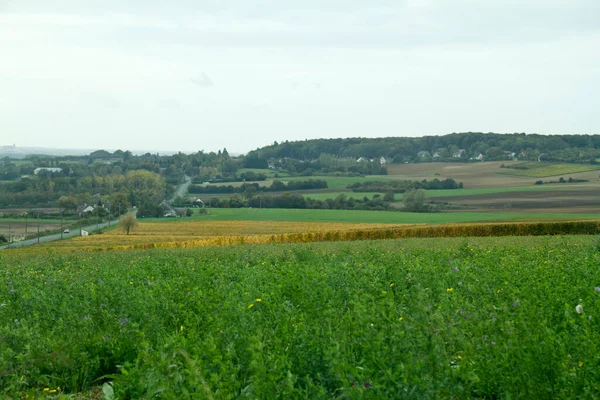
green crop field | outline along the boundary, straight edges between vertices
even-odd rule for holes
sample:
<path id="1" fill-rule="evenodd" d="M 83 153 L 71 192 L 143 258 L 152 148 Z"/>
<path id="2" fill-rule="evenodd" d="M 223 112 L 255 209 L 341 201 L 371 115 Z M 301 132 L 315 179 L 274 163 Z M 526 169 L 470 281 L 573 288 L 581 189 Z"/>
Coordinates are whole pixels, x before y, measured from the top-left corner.
<path id="1" fill-rule="evenodd" d="M 304 181 L 310 179 L 315 179 L 326 180 L 328 184 L 328 189 L 340 189 L 347 190 L 347 186 L 359 182 L 371 181 L 394 180 L 409 180 L 409 179 L 398 177 L 400 176 L 384 175 L 379 176 L 355 177 L 343 177 L 321 176 L 300 177 L 296 178 L 286 179 L 282 179 L 282 181 Z"/>
<path id="2" fill-rule="evenodd" d="M 600 394 L 600 257 L 595 236 L 453 239 L 412 239 L 372 242 L 332 243 L 138 251 L 64 254 L 0 252 L 0 398 L 23 398 L 208 399 L 393 399 L 598 398 Z"/>
<path id="3" fill-rule="evenodd" d="M 523 163 L 513 164 L 508 168 L 503 168 L 499 174 L 519 176 L 534 177 L 539 178 L 562 175 L 576 173 L 598 170 L 600 166 L 577 164 L 568 164 L 539 162 L 525 162 Z"/>
<path id="4" fill-rule="evenodd" d="M 431 190 L 427 190 L 427 197 L 433 198 L 438 197 L 448 197 L 465 196 L 489 194 L 507 193 L 516 192 L 546 191 L 553 190 L 560 190 L 569 189 L 570 187 L 566 185 L 559 186 L 557 185 L 541 185 L 543 186 L 520 187 L 492 188 L 462 189 Z M 401 198 L 401 194 L 396 195 Z"/>
<path id="5" fill-rule="evenodd" d="M 275 179 L 285 178 L 291 175 L 287 172 L 282 171 L 278 171 L 271 169 L 266 169 L 246 168 L 242 168 L 237 171 L 237 174 L 240 175 L 243 173 L 248 172 L 253 172 L 258 174 L 262 174 L 266 175 L 269 179 L 274 179 L 276 174 L 279 177 Z"/>
<path id="6" fill-rule="evenodd" d="M 465 222 L 490 221 L 511 221 L 566 220 L 597 219 L 599 214 L 541 214 L 497 212 L 498 213 L 484 212 L 438 213 L 415 213 L 384 211 L 338 210 L 290 209 L 259 209 L 238 208 L 234 209 L 208 209 L 208 214 L 204 215 L 196 214 L 190 218 L 201 220 L 225 220 L 258 221 L 339 222 L 417 224 L 421 223 L 432 224 L 439 224 Z M 174 221 L 171 219 L 143 219 L 150 221 Z"/>

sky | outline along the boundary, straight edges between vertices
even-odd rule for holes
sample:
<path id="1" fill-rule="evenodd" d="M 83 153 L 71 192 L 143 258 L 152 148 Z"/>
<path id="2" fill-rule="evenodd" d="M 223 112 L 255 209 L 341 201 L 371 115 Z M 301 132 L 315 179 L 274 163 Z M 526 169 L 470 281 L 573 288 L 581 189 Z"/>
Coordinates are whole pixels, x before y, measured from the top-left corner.
<path id="1" fill-rule="evenodd" d="M 131 0 L 0 0 L 0 145 L 98 149 L 138 149 L 191 152 L 224 149 L 238 154 L 279 141 L 337 137 L 425 136 L 469 131 L 541 133 L 545 134 L 600 133 L 600 1 L 592 0 Z"/>

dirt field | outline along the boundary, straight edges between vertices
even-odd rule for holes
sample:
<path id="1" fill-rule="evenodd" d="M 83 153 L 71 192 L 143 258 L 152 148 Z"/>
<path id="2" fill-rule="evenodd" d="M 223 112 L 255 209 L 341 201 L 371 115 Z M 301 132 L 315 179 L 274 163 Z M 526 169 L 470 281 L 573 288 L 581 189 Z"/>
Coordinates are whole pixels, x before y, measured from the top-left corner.
<path id="1" fill-rule="evenodd" d="M 9 232 L 12 237 L 16 239 L 22 239 L 25 234 L 29 236 L 33 236 L 37 235 L 37 231 L 38 227 L 36 222 L 29 221 L 27 224 L 24 222 L 2 222 L 0 219 L 0 234 L 4 235 L 7 239 L 9 236 Z M 61 225 L 60 223 L 56 224 L 52 223 L 44 223 L 40 225 L 40 233 L 56 230 L 60 229 Z"/>
<path id="2" fill-rule="evenodd" d="M 497 174 L 508 170 L 499 167 L 503 164 L 508 165 L 518 163 L 518 161 L 508 161 L 504 162 L 453 163 L 394 164 L 388 166 L 388 175 L 407 175 L 411 177 L 410 179 L 431 179 L 431 176 L 437 174 L 438 179 L 442 179 L 451 178 L 459 182 L 463 182 L 465 188 L 487 188 L 510 187 L 524 187 L 533 186 L 537 180 L 541 179 L 546 181 L 551 180 L 558 180 L 560 176 L 549 178 L 539 178 L 505 175 Z M 600 186 L 600 176 L 598 171 L 587 171 L 587 172 L 559 175 L 568 181 L 569 176 L 575 179 L 586 179 L 590 181 L 584 186 Z"/>
<path id="3" fill-rule="evenodd" d="M 457 205 L 465 206 L 478 211 L 504 210 L 509 211 L 549 212 L 572 213 L 600 213 L 600 185 L 596 184 L 595 186 L 587 186 L 569 187 L 559 190 L 520 192 L 513 192 L 467 196 L 441 197 L 433 199 L 437 201 L 445 201 Z"/>

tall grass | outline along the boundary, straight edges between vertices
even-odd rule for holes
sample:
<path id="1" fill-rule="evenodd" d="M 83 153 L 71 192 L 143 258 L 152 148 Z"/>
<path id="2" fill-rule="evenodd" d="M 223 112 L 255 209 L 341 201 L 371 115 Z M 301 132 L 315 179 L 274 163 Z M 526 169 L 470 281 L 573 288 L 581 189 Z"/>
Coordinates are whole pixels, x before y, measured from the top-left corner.
<path id="1" fill-rule="evenodd" d="M 82 392 L 110 381 L 117 398 L 214 399 L 447 398 L 594 398 L 600 396 L 600 347 L 600 253 L 588 239 L 566 238 L 528 249 L 509 245 L 478 247 L 463 239 L 456 239 L 450 248 L 395 247 L 393 242 L 334 243 L 194 249 L 160 249 L 144 251 L 38 256 L 4 253 L 0 254 L 0 392 L 2 397 L 35 397 Z"/>

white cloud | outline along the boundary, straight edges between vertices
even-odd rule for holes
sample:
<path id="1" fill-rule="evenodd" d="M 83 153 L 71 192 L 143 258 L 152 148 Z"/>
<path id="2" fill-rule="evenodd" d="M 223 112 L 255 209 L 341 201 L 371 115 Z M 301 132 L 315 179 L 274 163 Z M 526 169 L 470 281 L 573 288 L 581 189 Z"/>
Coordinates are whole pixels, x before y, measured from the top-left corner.
<path id="1" fill-rule="evenodd" d="M 201 72 L 197 77 L 190 78 L 190 81 L 194 84 L 201 87 L 210 87 L 214 86 L 214 82 L 212 80 L 205 72 Z"/>
<path id="2" fill-rule="evenodd" d="M 161 147 L 173 149 L 170 143 L 188 142 L 204 149 L 225 148 L 239 152 L 278 140 L 312 137 L 438 134 L 463 130 L 560 132 L 588 132 L 590 128 L 600 130 L 597 93 L 600 89 L 600 25 L 600 3 L 594 0 L 500 1 L 450 0 L 295 1 L 246 0 L 200 1 L 140 1 L 21 0 L 0 6 L 0 129 L 12 136 L 82 147 L 75 142 L 85 136 L 118 143 L 107 147 L 137 147 L 136 132 Z"/>

